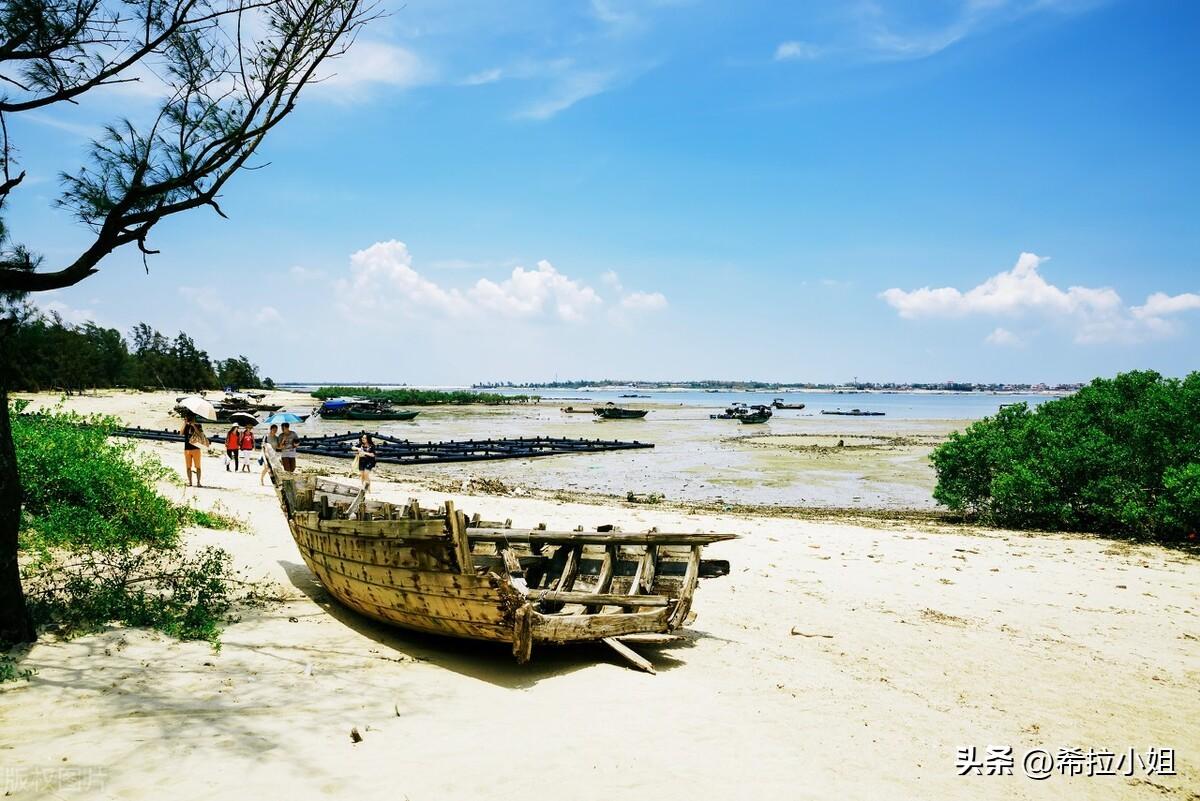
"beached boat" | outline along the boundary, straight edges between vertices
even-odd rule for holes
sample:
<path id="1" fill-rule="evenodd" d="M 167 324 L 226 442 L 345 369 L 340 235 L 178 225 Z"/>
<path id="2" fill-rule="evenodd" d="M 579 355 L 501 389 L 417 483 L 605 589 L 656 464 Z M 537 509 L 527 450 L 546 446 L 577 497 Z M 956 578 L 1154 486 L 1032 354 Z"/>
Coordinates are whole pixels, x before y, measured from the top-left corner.
<path id="1" fill-rule="evenodd" d="M 406 421 L 415 419 L 420 413 L 419 411 L 383 409 L 349 409 L 341 419 L 355 420 L 392 421 Z"/>
<path id="2" fill-rule="evenodd" d="M 779 398 L 775 398 L 770 405 L 776 409 L 780 409 L 801 410 L 806 408 L 806 404 L 802 403 L 796 404 L 791 404 L 785 403 L 783 399 Z"/>
<path id="3" fill-rule="evenodd" d="M 883 416 L 887 413 L 878 411 L 865 411 L 858 409 L 853 409 L 848 411 L 840 410 L 822 410 L 821 414 L 829 415 L 852 416 Z"/>
<path id="4" fill-rule="evenodd" d="M 649 410 L 641 410 L 619 407 L 611 403 L 603 407 L 595 407 L 592 412 L 603 419 L 633 419 L 644 418 Z"/>
<path id="5" fill-rule="evenodd" d="M 395 409 L 385 404 L 368 401 L 349 399 L 336 399 L 324 401 L 317 411 L 321 417 L 327 419 L 366 421 L 405 421 L 414 419 L 421 412 Z"/>
<path id="6" fill-rule="evenodd" d="M 723 413 L 715 414 L 710 414 L 710 419 L 740 419 L 750 413 L 750 408 L 744 403 L 738 402 L 727 408 Z"/>
<path id="7" fill-rule="evenodd" d="M 576 408 L 572 406 L 568 406 L 560 408 L 563 413 L 574 414 L 587 414 L 591 415 L 594 414 L 593 409 L 587 408 Z"/>
<path id="8" fill-rule="evenodd" d="M 744 415 L 739 418 L 743 424 L 759 424 L 764 423 L 771 419 L 772 413 L 770 409 L 765 407 L 755 407 L 753 411 Z"/>
<path id="9" fill-rule="evenodd" d="M 511 528 L 511 521 L 489 522 L 469 517 L 449 500 L 439 509 L 421 509 L 415 500 L 404 506 L 365 500 L 360 488 L 318 476 L 285 472 L 276 452 L 269 445 L 263 448 L 277 496 L 303 560 L 335 599 L 356 612 L 398 627 L 454 637 L 510 643 L 518 663 L 529 661 L 534 644 L 604 640 L 636 666 L 653 671 L 652 666 L 619 639 L 629 635 L 670 633 L 690 622 L 693 598 L 699 578 L 729 574 L 728 561 L 701 559 L 704 545 L 736 538 L 736 534 L 647 532 L 575 531 Z"/>

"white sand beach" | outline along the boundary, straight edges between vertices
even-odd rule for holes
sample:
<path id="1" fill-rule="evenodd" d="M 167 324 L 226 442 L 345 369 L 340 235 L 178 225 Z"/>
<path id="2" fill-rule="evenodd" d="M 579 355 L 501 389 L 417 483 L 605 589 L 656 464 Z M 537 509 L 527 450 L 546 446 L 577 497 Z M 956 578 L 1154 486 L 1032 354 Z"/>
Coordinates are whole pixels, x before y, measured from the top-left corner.
<path id="1" fill-rule="evenodd" d="M 658 799 L 754 798 L 937 799 L 1197 799 L 1200 779 L 1200 560 L 1178 551 L 1074 535 L 1012 533 L 898 522 L 876 527 L 753 515 L 689 514 L 679 509 L 433 491 L 425 482 L 380 479 L 374 493 L 385 500 L 454 501 L 489 518 L 564 528 L 612 523 L 626 530 L 730 531 L 742 537 L 708 547 L 706 555 L 731 561 L 731 575 L 702 582 L 694 605 L 698 620 L 678 643 L 636 646 L 658 668 L 657 676 L 631 670 L 603 646 L 535 648 L 531 664 L 517 666 L 507 648 L 424 636 L 375 624 L 333 603 L 303 564 L 270 488 L 206 458 L 203 489 L 163 485 L 176 498 L 238 516 L 249 531 L 189 530 L 190 541 L 227 547 L 248 576 L 273 580 L 284 600 L 248 610 L 221 635 L 221 649 L 121 627 L 64 642 L 47 635 L 21 661 L 34 677 L 0 686 L 0 780 L 12 799 L 106 799 L 383 798 L 433 801 L 549 797 L 583 801 L 633 795 Z M 1021 768 L 1029 749 L 1127 752 L 1174 748 L 1176 775 L 1151 775 L 1140 764 L 1131 776 L 1054 775 L 1034 781 Z M 161 426 L 166 395 L 107 393 L 68 400 L 68 407 Z M 957 775 L 956 748 L 1012 747 L 1015 775 Z M 175 444 L 145 443 L 174 469 L 183 467 Z M 527 472 L 588 456 L 522 462 Z"/>

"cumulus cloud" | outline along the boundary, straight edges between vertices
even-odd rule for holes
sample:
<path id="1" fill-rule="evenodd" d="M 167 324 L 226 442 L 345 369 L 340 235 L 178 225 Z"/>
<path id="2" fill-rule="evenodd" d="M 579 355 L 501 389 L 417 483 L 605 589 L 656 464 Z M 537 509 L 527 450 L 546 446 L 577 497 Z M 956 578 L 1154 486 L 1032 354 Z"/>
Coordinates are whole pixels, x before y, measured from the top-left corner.
<path id="1" fill-rule="evenodd" d="M 532 271 L 519 267 L 513 269 L 511 277 L 500 283 L 481 278 L 468 292 L 473 301 L 485 308 L 512 317 L 531 317 L 550 311 L 563 320 L 581 320 L 591 308 L 603 303 L 595 290 L 558 272 L 549 261 L 544 260 L 537 262 L 537 269 Z"/>
<path id="2" fill-rule="evenodd" d="M 993 276 L 966 292 L 953 287 L 923 288 L 908 291 L 897 288 L 886 289 L 880 296 L 904 318 L 960 318 L 972 316 L 1015 317 L 1039 315 L 1064 324 L 1073 330 L 1074 340 L 1079 343 L 1136 342 L 1173 335 L 1178 331 L 1177 323 L 1167 318 L 1178 313 L 1200 308 L 1200 296 L 1190 293 L 1172 296 L 1160 292 L 1150 295 L 1142 306 L 1127 307 L 1117 292 L 1109 287 L 1070 286 L 1065 290 L 1047 281 L 1038 270 L 1047 259 L 1031 253 L 1022 253 L 1012 269 Z"/>
<path id="3" fill-rule="evenodd" d="M 601 275 L 601 281 L 606 285 L 618 292 L 622 291 L 622 285 L 618 274 L 614 270 L 609 270 Z"/>
<path id="4" fill-rule="evenodd" d="M 622 308 L 637 311 L 656 311 L 665 308 L 668 304 L 666 297 L 660 291 L 651 293 L 636 291 L 624 296 L 621 300 L 620 304 Z"/>
<path id="5" fill-rule="evenodd" d="M 412 266 L 412 257 L 405 243 L 393 240 L 375 244 L 351 255 L 350 277 L 337 281 L 335 287 L 344 310 L 352 313 L 357 309 L 401 309 L 414 313 L 425 312 L 460 317 L 488 312 L 511 318 L 533 318 L 550 316 L 565 321 L 577 321 L 585 318 L 590 310 L 602 304 L 600 297 L 592 288 L 561 273 L 548 261 L 539 261 L 535 270 L 515 267 L 508 278 L 499 282 L 482 277 L 467 289 L 445 288 L 421 275 Z"/>
<path id="6" fill-rule="evenodd" d="M 71 325 L 82 325 L 89 322 L 97 322 L 97 316 L 94 310 L 90 308 L 78 308 L 52 297 L 53 293 L 33 293 L 34 306 L 44 313 L 50 315 L 56 315 L 65 323 Z"/>
<path id="7" fill-rule="evenodd" d="M 807 42 L 793 40 L 780 43 L 775 50 L 774 59 L 778 61 L 807 60 L 814 60 L 820 57 L 821 53 L 820 48 Z"/>

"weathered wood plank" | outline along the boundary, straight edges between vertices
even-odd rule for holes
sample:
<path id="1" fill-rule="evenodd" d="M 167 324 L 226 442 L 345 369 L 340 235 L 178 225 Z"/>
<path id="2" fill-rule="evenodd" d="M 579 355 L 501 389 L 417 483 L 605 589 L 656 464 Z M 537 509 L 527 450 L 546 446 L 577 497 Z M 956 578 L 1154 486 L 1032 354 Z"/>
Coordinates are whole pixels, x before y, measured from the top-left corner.
<path id="1" fill-rule="evenodd" d="M 645 612 L 586 615 L 542 615 L 535 612 L 533 633 L 535 640 L 561 643 L 601 639 L 635 633 L 650 632 L 663 632 L 667 631 L 668 607 Z"/>
<path id="2" fill-rule="evenodd" d="M 672 600 L 666 596 L 656 595 L 641 595 L 635 596 L 627 594 L 608 593 L 600 594 L 596 593 L 547 590 L 532 590 L 528 596 L 531 601 L 543 601 L 548 602 L 608 605 L 630 607 L 634 606 L 657 607 L 667 606 Z"/>
<path id="3" fill-rule="evenodd" d="M 691 607 L 697 583 L 698 583 L 702 547 L 696 544 L 692 549 L 691 557 L 688 563 L 682 586 L 679 595 L 679 601 L 670 619 L 670 628 L 674 630 L 684 625 Z"/>
<path id="4" fill-rule="evenodd" d="M 318 526 L 320 530 L 362 537 L 377 537 L 381 538 L 449 540 L 444 521 L 439 519 L 423 520 L 321 520 Z"/>
<path id="5" fill-rule="evenodd" d="M 700 545 L 735 539 L 740 535 L 729 533 L 715 533 L 627 532 L 592 532 L 507 529 L 478 528 L 466 530 L 471 541 L 499 541 L 547 544 L 579 543 L 605 545 L 609 544 L 622 545 Z"/>
<path id="6" fill-rule="evenodd" d="M 619 655 L 631 664 L 635 668 L 651 674 L 657 674 L 654 665 L 619 640 L 613 637 L 606 637 L 602 641 L 610 647 Z"/>

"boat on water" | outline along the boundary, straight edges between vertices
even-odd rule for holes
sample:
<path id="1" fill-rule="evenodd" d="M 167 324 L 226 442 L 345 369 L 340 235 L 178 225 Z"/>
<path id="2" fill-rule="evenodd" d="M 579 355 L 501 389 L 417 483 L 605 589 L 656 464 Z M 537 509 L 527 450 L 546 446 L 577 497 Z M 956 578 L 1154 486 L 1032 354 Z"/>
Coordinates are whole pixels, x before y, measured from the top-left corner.
<path id="1" fill-rule="evenodd" d="M 335 399 L 324 401 L 317 411 L 320 416 L 325 419 L 340 419 L 360 421 L 390 421 L 394 420 L 405 421 L 414 419 L 421 412 L 396 409 L 387 405 L 372 401 L 353 399 Z"/>
<path id="2" fill-rule="evenodd" d="M 603 419 L 609 420 L 614 419 L 636 419 L 643 418 L 647 415 L 648 410 L 631 409 L 617 406 L 611 402 L 602 407 L 594 407 L 593 413 Z"/>
<path id="3" fill-rule="evenodd" d="M 806 404 L 802 403 L 796 404 L 788 404 L 781 398 L 775 398 L 770 405 L 776 409 L 780 409 L 801 410 L 806 408 Z"/>
<path id="4" fill-rule="evenodd" d="M 401 628 L 460 638 L 509 643 L 519 664 L 530 660 L 534 644 L 604 641 L 637 667 L 653 672 L 653 667 L 620 639 L 630 635 L 671 633 L 690 623 L 692 603 L 699 579 L 729 574 L 728 561 L 702 559 L 704 545 L 737 538 L 735 534 L 711 533 L 618 532 L 609 525 L 590 532 L 512 528 L 511 521 L 489 522 L 468 516 L 450 501 L 436 509 L 421 508 L 415 499 L 403 506 L 366 499 L 361 488 L 319 476 L 286 472 L 275 450 L 268 445 L 263 449 L 277 498 L 304 561 L 335 600 L 358 613 Z"/>
<path id="5" fill-rule="evenodd" d="M 821 414 L 829 415 L 852 416 L 883 416 L 887 413 L 879 411 L 866 411 L 858 409 L 853 409 L 848 411 L 842 410 L 822 410 Z"/>

